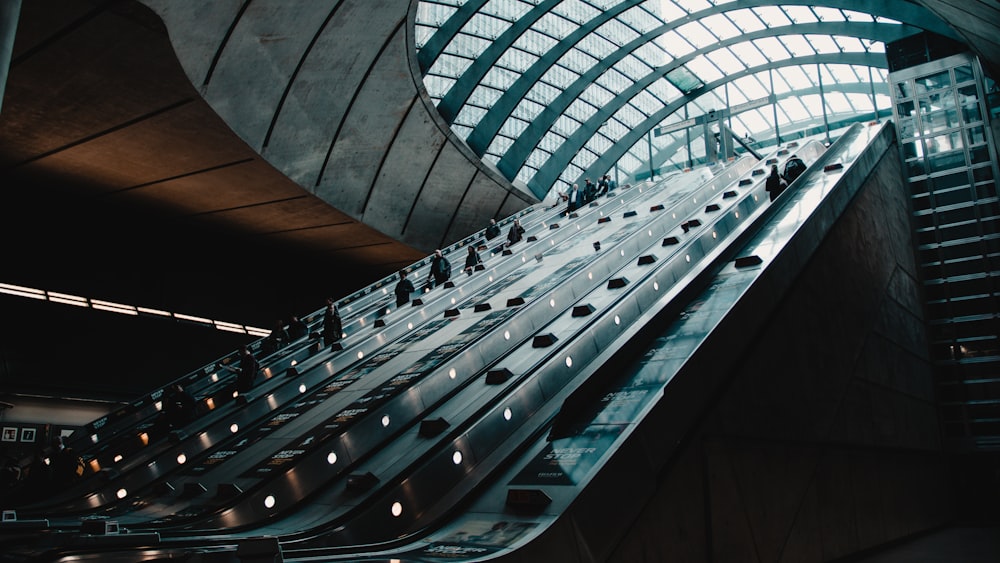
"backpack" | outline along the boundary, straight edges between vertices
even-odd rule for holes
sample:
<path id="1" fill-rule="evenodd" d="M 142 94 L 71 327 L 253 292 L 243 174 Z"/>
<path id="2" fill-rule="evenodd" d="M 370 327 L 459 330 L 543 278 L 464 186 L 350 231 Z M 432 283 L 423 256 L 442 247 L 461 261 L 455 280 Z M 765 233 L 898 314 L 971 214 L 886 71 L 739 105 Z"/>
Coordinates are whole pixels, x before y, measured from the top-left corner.
<path id="1" fill-rule="evenodd" d="M 792 157 L 785 163 L 783 176 L 786 182 L 790 184 L 804 171 L 806 167 L 804 163 L 800 158 Z"/>

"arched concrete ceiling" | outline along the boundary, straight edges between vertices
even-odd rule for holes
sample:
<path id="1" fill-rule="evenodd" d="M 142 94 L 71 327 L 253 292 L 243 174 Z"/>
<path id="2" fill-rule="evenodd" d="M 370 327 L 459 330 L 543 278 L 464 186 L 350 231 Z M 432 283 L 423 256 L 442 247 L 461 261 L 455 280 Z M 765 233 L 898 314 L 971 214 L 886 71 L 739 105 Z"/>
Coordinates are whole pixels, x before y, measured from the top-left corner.
<path id="1" fill-rule="evenodd" d="M 102 255 L 108 261 L 159 255 L 145 248 L 158 236 L 164 240 L 156 250 L 173 250 L 178 264 L 206 247 L 223 260 L 230 248 L 271 246 L 330 261 L 358 283 L 421 258 L 427 250 L 479 228 L 488 217 L 507 215 L 531 200 L 474 158 L 438 117 L 419 84 L 419 71 L 410 51 L 414 0 L 266 1 L 147 0 L 151 10 L 136 0 L 30 0 L 23 3 L 0 121 L 0 216 L 7 239 L 25 243 L 24 259 L 53 256 L 47 267 L 61 268 L 61 260 Z M 994 77 L 1000 58 L 1000 9 L 986 0 L 918 0 L 967 39 Z M 81 210 L 101 217 L 88 223 Z M 137 253 L 127 245 L 130 240 L 142 245 Z"/>
<path id="2" fill-rule="evenodd" d="M 302 187 L 360 222 L 419 249 L 432 250 L 482 227 L 488 218 L 506 215 L 535 201 L 483 165 L 437 118 L 436 111 L 423 97 L 411 67 L 412 50 L 410 0 L 316 0 L 221 2 L 142 0 L 163 18 L 185 72 L 207 101 L 253 149 Z"/>
<path id="3" fill-rule="evenodd" d="M 31 268 L 59 269 L 53 264 L 33 264 L 41 256 L 51 255 L 56 262 L 88 257 L 86 263 L 63 264 L 63 271 L 127 260 L 157 260 L 161 252 L 178 265 L 203 253 L 223 267 L 239 248 L 280 248 L 331 261 L 354 271 L 387 272 L 424 256 L 424 252 L 368 226 L 298 186 L 237 136 L 185 77 L 160 20 L 148 9 L 133 1 L 35 0 L 23 3 L 0 121 L 0 165 L 4 180 L 0 212 L 8 241 L 15 237 L 31 245 L 17 268 L 9 268 L 5 282 Z"/>

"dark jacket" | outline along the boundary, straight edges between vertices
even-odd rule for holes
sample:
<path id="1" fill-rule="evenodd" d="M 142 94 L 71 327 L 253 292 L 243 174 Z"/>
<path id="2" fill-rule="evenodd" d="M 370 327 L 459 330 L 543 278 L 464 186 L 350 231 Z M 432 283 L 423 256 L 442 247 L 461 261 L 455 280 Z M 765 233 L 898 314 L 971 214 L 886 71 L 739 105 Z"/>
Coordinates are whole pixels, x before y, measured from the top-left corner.
<path id="1" fill-rule="evenodd" d="M 436 284 L 441 284 L 449 280 L 451 276 L 451 265 L 447 258 L 435 256 L 432 260 L 430 270 L 430 274 L 433 278 Z"/>
<path id="2" fill-rule="evenodd" d="M 787 186 L 785 182 L 778 173 L 775 168 L 767 178 L 765 186 L 765 190 L 769 193 L 770 201 L 774 201 L 780 193 L 782 193 Z"/>
<path id="3" fill-rule="evenodd" d="M 583 193 L 578 189 L 573 189 L 571 188 L 567 195 L 568 199 L 568 211 L 571 212 L 577 209 L 582 206 L 583 202 Z"/>
<path id="4" fill-rule="evenodd" d="M 415 288 L 411 281 L 407 278 L 402 278 L 397 283 L 394 289 L 396 300 L 396 305 L 398 306 L 409 302 L 411 293 L 415 292 Z"/>
<path id="5" fill-rule="evenodd" d="M 480 256 L 477 251 L 473 251 L 467 254 L 465 262 L 465 269 L 473 269 L 477 265 L 482 263 Z"/>
<path id="6" fill-rule="evenodd" d="M 241 356 L 239 373 L 237 377 L 237 390 L 241 392 L 247 392 L 253 387 L 259 367 L 258 362 L 252 353 Z"/>
<path id="7" fill-rule="evenodd" d="M 513 244 L 521 240 L 524 233 L 525 229 L 518 224 L 513 224 L 508 232 L 508 243 Z"/>
<path id="8" fill-rule="evenodd" d="M 324 311 L 323 330 L 324 343 L 328 345 L 340 340 L 343 331 L 342 324 L 338 311 L 333 307 L 329 307 Z"/>

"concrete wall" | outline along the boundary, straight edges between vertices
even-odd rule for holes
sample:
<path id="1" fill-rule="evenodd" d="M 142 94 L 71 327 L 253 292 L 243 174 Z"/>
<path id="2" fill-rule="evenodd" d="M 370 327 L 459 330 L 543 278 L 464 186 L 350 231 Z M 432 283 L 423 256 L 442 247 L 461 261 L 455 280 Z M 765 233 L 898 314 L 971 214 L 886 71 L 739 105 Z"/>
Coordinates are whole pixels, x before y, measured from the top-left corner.
<path id="1" fill-rule="evenodd" d="M 141 0 L 162 17 L 184 71 L 208 103 L 250 147 L 303 188 L 358 221 L 395 240 L 428 252 L 485 227 L 490 218 L 501 218 L 534 202 L 535 197 L 522 191 L 480 161 L 440 118 L 424 87 L 416 61 L 412 33 L 416 2 L 405 0 L 365 0 L 262 2 L 212 2 L 165 0 Z"/>
<path id="2" fill-rule="evenodd" d="M 955 513 L 947 462 L 942 452 L 923 317 L 920 284 L 912 248 L 908 205 L 895 150 L 889 150 L 761 332 L 745 335 L 756 342 L 725 390 L 674 459 L 663 470 L 655 490 L 634 525 L 608 560 L 616 562 L 663 561 L 818 562 L 836 559 L 950 522 Z"/>

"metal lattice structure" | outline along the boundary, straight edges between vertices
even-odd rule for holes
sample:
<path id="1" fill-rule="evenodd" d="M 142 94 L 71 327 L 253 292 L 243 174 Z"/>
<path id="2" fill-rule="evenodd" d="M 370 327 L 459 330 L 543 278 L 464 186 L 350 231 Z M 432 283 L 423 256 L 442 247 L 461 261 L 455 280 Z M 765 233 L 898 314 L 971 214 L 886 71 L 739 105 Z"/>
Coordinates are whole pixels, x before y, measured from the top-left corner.
<path id="1" fill-rule="evenodd" d="M 703 0 L 509 0 L 422 0 L 416 13 L 416 45 L 424 84 L 442 116 L 475 153 L 496 166 L 507 179 L 524 184 L 537 196 L 606 173 L 634 180 L 705 161 L 703 143 L 691 142 L 694 131 L 682 130 L 659 136 L 653 131 L 717 109 L 737 107 L 774 94 L 776 102 L 733 114 L 726 125 L 758 143 L 769 144 L 822 130 L 828 132 L 855 120 L 872 120 L 891 115 L 886 78 L 884 44 L 925 29 L 952 36 L 936 17 L 918 6 L 848 1 L 773 5 L 769 2 L 714 2 Z"/>

